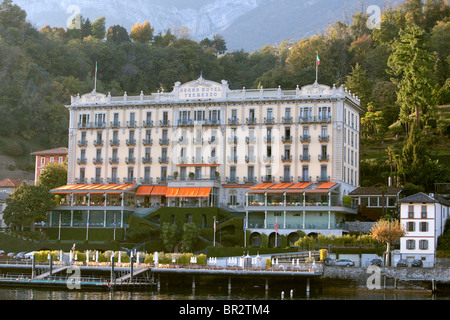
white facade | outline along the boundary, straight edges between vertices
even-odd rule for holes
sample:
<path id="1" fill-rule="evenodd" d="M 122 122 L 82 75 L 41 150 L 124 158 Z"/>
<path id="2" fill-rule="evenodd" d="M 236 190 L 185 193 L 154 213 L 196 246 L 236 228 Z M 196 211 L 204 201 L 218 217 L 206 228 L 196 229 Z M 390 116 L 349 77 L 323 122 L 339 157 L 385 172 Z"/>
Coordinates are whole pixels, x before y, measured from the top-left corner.
<path id="1" fill-rule="evenodd" d="M 438 237 L 443 234 L 445 223 L 450 215 L 448 201 L 441 199 L 438 200 L 431 196 L 420 193 L 403 199 L 399 201 L 400 205 L 400 219 L 407 232 L 405 236 L 400 239 L 400 252 L 401 258 L 410 262 L 413 260 L 422 260 L 425 267 L 433 267 L 434 264 Z"/>

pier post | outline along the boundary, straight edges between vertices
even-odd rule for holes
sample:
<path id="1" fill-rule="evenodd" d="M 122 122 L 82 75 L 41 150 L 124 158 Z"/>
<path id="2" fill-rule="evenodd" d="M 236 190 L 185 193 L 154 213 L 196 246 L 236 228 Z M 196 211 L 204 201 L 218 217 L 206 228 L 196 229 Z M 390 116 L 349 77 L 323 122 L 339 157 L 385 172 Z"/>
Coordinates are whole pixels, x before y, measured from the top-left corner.
<path id="1" fill-rule="evenodd" d="M 160 274 L 158 274 L 157 279 L 157 289 L 159 293 L 160 290 Z"/>
<path id="2" fill-rule="evenodd" d="M 310 279 L 308 276 L 306 286 L 306 292 L 308 298 L 310 294 Z"/>
<path id="3" fill-rule="evenodd" d="M 266 278 L 265 281 L 265 291 L 268 292 L 269 290 L 268 278 Z"/>
<path id="4" fill-rule="evenodd" d="M 32 278 L 34 278 L 36 274 L 35 271 L 35 256 L 33 252 L 32 259 Z"/>
<path id="5" fill-rule="evenodd" d="M 195 290 L 195 276 L 193 276 L 192 285 L 192 289 Z"/>
<path id="6" fill-rule="evenodd" d="M 50 267 L 49 273 L 49 277 L 52 277 L 53 259 L 51 254 L 50 257 L 49 267 Z"/>
<path id="7" fill-rule="evenodd" d="M 131 250 L 130 265 L 130 282 L 132 281 L 133 275 L 133 253 Z"/>
<path id="8" fill-rule="evenodd" d="M 114 256 L 112 253 L 111 258 L 111 274 L 110 278 L 111 277 L 110 281 L 111 283 L 115 283 L 114 268 Z"/>
<path id="9" fill-rule="evenodd" d="M 229 277 L 228 280 L 228 291 L 231 292 L 231 277 Z"/>

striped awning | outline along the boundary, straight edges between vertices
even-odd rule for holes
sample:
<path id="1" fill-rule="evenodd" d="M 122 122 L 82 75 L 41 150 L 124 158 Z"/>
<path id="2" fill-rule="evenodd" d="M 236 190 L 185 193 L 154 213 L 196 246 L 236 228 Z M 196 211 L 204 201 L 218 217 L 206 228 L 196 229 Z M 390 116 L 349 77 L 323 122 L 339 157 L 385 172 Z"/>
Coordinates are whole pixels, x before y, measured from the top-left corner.
<path id="1" fill-rule="evenodd" d="M 119 193 L 133 189 L 137 184 L 71 184 L 56 188 L 51 190 L 52 193 L 60 194 L 77 193 Z"/>
<path id="2" fill-rule="evenodd" d="M 180 189 L 181 188 L 167 188 L 167 190 L 165 196 L 168 197 L 177 197 L 178 193 Z"/>
<path id="3" fill-rule="evenodd" d="M 136 194 L 137 195 L 150 195 L 152 190 L 153 190 L 153 186 L 140 186 L 137 191 Z"/>
<path id="4" fill-rule="evenodd" d="M 154 187 L 151 193 L 152 196 L 158 195 L 163 196 L 165 196 L 168 188 L 167 186 L 154 186 Z"/>

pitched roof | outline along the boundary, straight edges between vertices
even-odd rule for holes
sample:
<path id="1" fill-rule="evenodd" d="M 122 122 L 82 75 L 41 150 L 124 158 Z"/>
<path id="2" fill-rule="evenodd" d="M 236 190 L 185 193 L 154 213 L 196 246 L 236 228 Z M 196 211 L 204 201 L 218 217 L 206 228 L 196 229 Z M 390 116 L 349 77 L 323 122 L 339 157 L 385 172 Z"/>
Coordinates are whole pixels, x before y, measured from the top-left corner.
<path id="1" fill-rule="evenodd" d="M 398 201 L 400 203 L 438 203 L 439 201 L 422 192 L 421 192 L 414 194 L 404 198 Z"/>
<path id="2" fill-rule="evenodd" d="M 380 188 L 374 187 L 360 187 L 356 189 L 349 193 L 350 196 L 355 195 L 382 195 Z M 385 195 L 396 195 L 402 190 L 401 188 L 393 187 L 387 187 L 387 191 Z"/>
<path id="3" fill-rule="evenodd" d="M 63 155 L 68 154 L 68 148 L 64 147 L 60 147 L 58 148 L 50 149 L 46 150 L 38 151 L 31 153 L 31 155 Z"/>
<path id="4" fill-rule="evenodd" d="M 7 178 L 0 181 L 0 187 L 7 188 L 16 188 L 20 186 L 22 182 L 21 180 L 16 180 L 8 178 Z"/>

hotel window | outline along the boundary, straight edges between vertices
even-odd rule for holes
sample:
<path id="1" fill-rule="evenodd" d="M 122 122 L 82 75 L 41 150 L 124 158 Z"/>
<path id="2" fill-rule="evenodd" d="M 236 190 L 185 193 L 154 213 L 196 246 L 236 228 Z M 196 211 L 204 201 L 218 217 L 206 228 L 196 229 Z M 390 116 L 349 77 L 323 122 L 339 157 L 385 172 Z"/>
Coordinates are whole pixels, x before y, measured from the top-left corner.
<path id="1" fill-rule="evenodd" d="M 414 206 L 410 205 L 409 207 L 408 205 L 408 218 L 414 218 Z"/>
<path id="2" fill-rule="evenodd" d="M 216 149 L 217 148 L 213 147 L 211 149 L 211 157 L 215 157 L 216 155 Z"/>
<path id="3" fill-rule="evenodd" d="M 300 117 L 301 121 L 311 121 L 312 117 L 312 107 L 301 107 L 300 110 Z"/>
<path id="4" fill-rule="evenodd" d="M 113 162 L 117 162 L 118 158 L 118 150 L 117 148 L 113 148 L 112 151 L 112 160 Z"/>
<path id="5" fill-rule="evenodd" d="M 80 181 L 78 182 L 84 183 L 85 181 L 85 168 L 83 167 L 81 167 L 79 171 L 79 179 Z"/>
<path id="6" fill-rule="evenodd" d="M 328 121 L 328 120 L 330 116 L 330 107 L 319 107 L 319 111 L 318 109 L 319 115 L 319 119 L 323 120 Z"/>
<path id="7" fill-rule="evenodd" d="M 420 222 L 419 225 L 419 230 L 422 232 L 427 232 L 428 230 L 428 222 Z"/>
<path id="8" fill-rule="evenodd" d="M 267 142 L 271 142 L 272 138 L 272 129 L 273 128 L 269 127 L 268 126 L 266 134 L 267 138 Z"/>
<path id="9" fill-rule="evenodd" d="M 201 167 L 195 167 L 195 173 L 194 175 L 196 180 L 200 180 L 202 177 L 201 171 Z"/>
<path id="10" fill-rule="evenodd" d="M 307 181 L 311 180 L 309 178 L 309 167 L 308 165 L 304 165 L 303 167 L 302 165 L 302 181 Z"/>
<path id="11" fill-rule="evenodd" d="M 328 129 L 327 131 L 328 127 L 326 126 L 322 126 L 321 129 L 321 133 L 322 137 L 324 137 L 328 136 Z"/>
<path id="12" fill-rule="evenodd" d="M 304 160 L 308 160 L 309 156 L 309 145 L 303 145 L 302 156 Z"/>
<path id="13" fill-rule="evenodd" d="M 267 111 L 267 120 L 273 120 L 273 110 L 272 108 L 268 108 Z"/>
<path id="14" fill-rule="evenodd" d="M 167 179 L 167 167 L 163 166 L 161 168 L 161 181 L 166 181 Z"/>
<path id="15" fill-rule="evenodd" d="M 211 167 L 210 170 L 210 178 L 211 180 L 215 180 L 216 178 L 216 174 L 217 168 L 215 167 Z"/>
<path id="16" fill-rule="evenodd" d="M 146 112 L 146 123 L 149 124 L 151 123 L 152 119 L 152 112 Z"/>
<path id="17" fill-rule="evenodd" d="M 309 136 L 309 126 L 303 126 L 303 136 Z"/>
<path id="18" fill-rule="evenodd" d="M 195 111 L 194 112 L 194 120 L 197 121 L 201 121 L 205 120 L 205 110 L 197 110 Z"/>
<path id="19" fill-rule="evenodd" d="M 111 182 L 117 183 L 118 182 L 117 171 L 117 167 L 112 167 L 111 170 Z"/>
<path id="20" fill-rule="evenodd" d="M 406 248 L 410 250 L 411 250 L 415 249 L 415 240 L 407 240 L 406 243 Z"/>
<path id="21" fill-rule="evenodd" d="M 135 112 L 130 112 L 129 117 L 129 122 L 131 126 L 134 126 L 135 124 Z"/>
<path id="22" fill-rule="evenodd" d="M 290 145 L 286 145 L 284 151 L 284 156 L 286 160 L 289 160 L 290 156 L 291 156 L 290 151 L 291 151 L 290 149 Z"/>
<path id="23" fill-rule="evenodd" d="M 267 180 L 271 180 L 272 178 L 272 169 L 270 165 L 267 165 L 266 168 L 266 178 Z"/>
<path id="24" fill-rule="evenodd" d="M 209 120 L 214 121 L 220 121 L 220 110 L 210 110 L 209 113 Z"/>
<path id="25" fill-rule="evenodd" d="M 163 111 L 163 123 L 167 124 L 168 122 L 168 111 Z"/>
<path id="26" fill-rule="evenodd" d="M 96 125 L 101 126 L 105 124 L 106 120 L 106 114 L 104 113 L 97 113 L 99 114 L 95 114 L 94 117 L 95 121 L 94 119 Z"/>
<path id="27" fill-rule="evenodd" d="M 145 157 L 146 159 L 150 159 L 151 155 L 151 149 L 150 147 L 146 147 L 145 150 Z"/>
<path id="28" fill-rule="evenodd" d="M 41 157 L 41 166 L 44 166 L 45 164 L 45 158 L 43 157 Z M 82 159 L 84 158 L 82 157 L 81 157 Z M 81 152 L 83 151 L 82 149 Z"/>
<path id="29" fill-rule="evenodd" d="M 89 122 L 90 115 L 88 114 L 80 114 L 79 119 L 79 123 L 81 127 L 86 127 Z"/>
<path id="30" fill-rule="evenodd" d="M 95 170 L 95 178 L 96 182 L 99 182 L 101 178 L 101 169 L 100 167 L 96 167 Z"/>
<path id="31" fill-rule="evenodd" d="M 130 130 L 129 133 L 129 142 L 130 144 L 134 144 L 135 131 L 134 130 Z"/>
<path id="32" fill-rule="evenodd" d="M 285 109 L 285 119 L 289 120 L 291 117 L 291 108 L 287 107 Z"/>
<path id="33" fill-rule="evenodd" d="M 249 120 L 254 121 L 255 119 L 255 110 L 253 109 L 249 109 Z"/>
<path id="34" fill-rule="evenodd" d="M 168 131 L 167 129 L 163 129 L 162 132 L 162 138 L 163 140 L 167 140 L 168 138 Z"/>
<path id="35" fill-rule="evenodd" d="M 186 167 L 181 167 L 180 170 L 180 180 L 186 180 L 187 176 L 187 172 Z"/>
<path id="36" fill-rule="evenodd" d="M 147 129 L 145 132 L 145 139 L 148 143 L 151 139 L 151 129 Z"/>
<path id="37" fill-rule="evenodd" d="M 248 166 L 247 169 L 247 177 L 249 181 L 252 181 L 254 178 L 254 166 Z"/>
<path id="38" fill-rule="evenodd" d="M 322 145 L 321 148 L 321 152 L 322 158 L 326 158 L 327 156 L 327 145 Z"/>
<path id="39" fill-rule="evenodd" d="M 285 182 L 291 181 L 290 180 L 290 166 L 284 166 L 284 173 L 283 171 L 284 175 L 283 178 Z"/>
<path id="40" fill-rule="evenodd" d="M 231 120 L 233 121 L 237 121 L 237 109 L 232 109 L 231 112 Z"/>
<path id="41" fill-rule="evenodd" d="M 190 111 L 183 110 L 185 111 L 179 111 L 180 116 L 180 120 L 183 122 L 188 122 L 186 121 L 190 120 Z"/>
<path id="42" fill-rule="evenodd" d="M 267 148 L 267 157 L 271 157 L 272 155 L 272 150 L 270 145 L 268 145 Z"/>
<path id="43" fill-rule="evenodd" d="M 406 224 L 406 228 L 408 232 L 414 232 L 415 230 L 415 223 L 413 222 L 407 222 Z"/>
<path id="44" fill-rule="evenodd" d="M 144 167 L 144 179 L 147 183 L 148 182 L 151 180 L 151 167 Z"/>
<path id="45" fill-rule="evenodd" d="M 327 165 L 321 165 L 321 180 L 326 180 L 327 178 Z"/>
<path id="46" fill-rule="evenodd" d="M 128 167 L 127 174 L 127 180 L 128 182 L 132 182 L 134 179 L 134 168 L 132 167 Z"/>
<path id="47" fill-rule="evenodd" d="M 113 126 L 118 126 L 119 124 L 119 113 L 114 113 L 113 116 Z"/>
<path id="48" fill-rule="evenodd" d="M 421 206 L 421 218 L 427 218 L 427 207 L 428 206 L 425 205 Z"/>
<path id="49" fill-rule="evenodd" d="M 428 248 L 428 240 L 419 240 L 419 249 L 423 250 L 427 250 Z"/>
<path id="50" fill-rule="evenodd" d="M 230 181 L 236 181 L 236 167 L 234 166 L 230 166 Z"/>
<path id="51" fill-rule="evenodd" d="M 96 148 L 96 160 L 99 161 L 101 160 L 101 153 L 102 149 L 98 148 L 97 150 Z"/>

